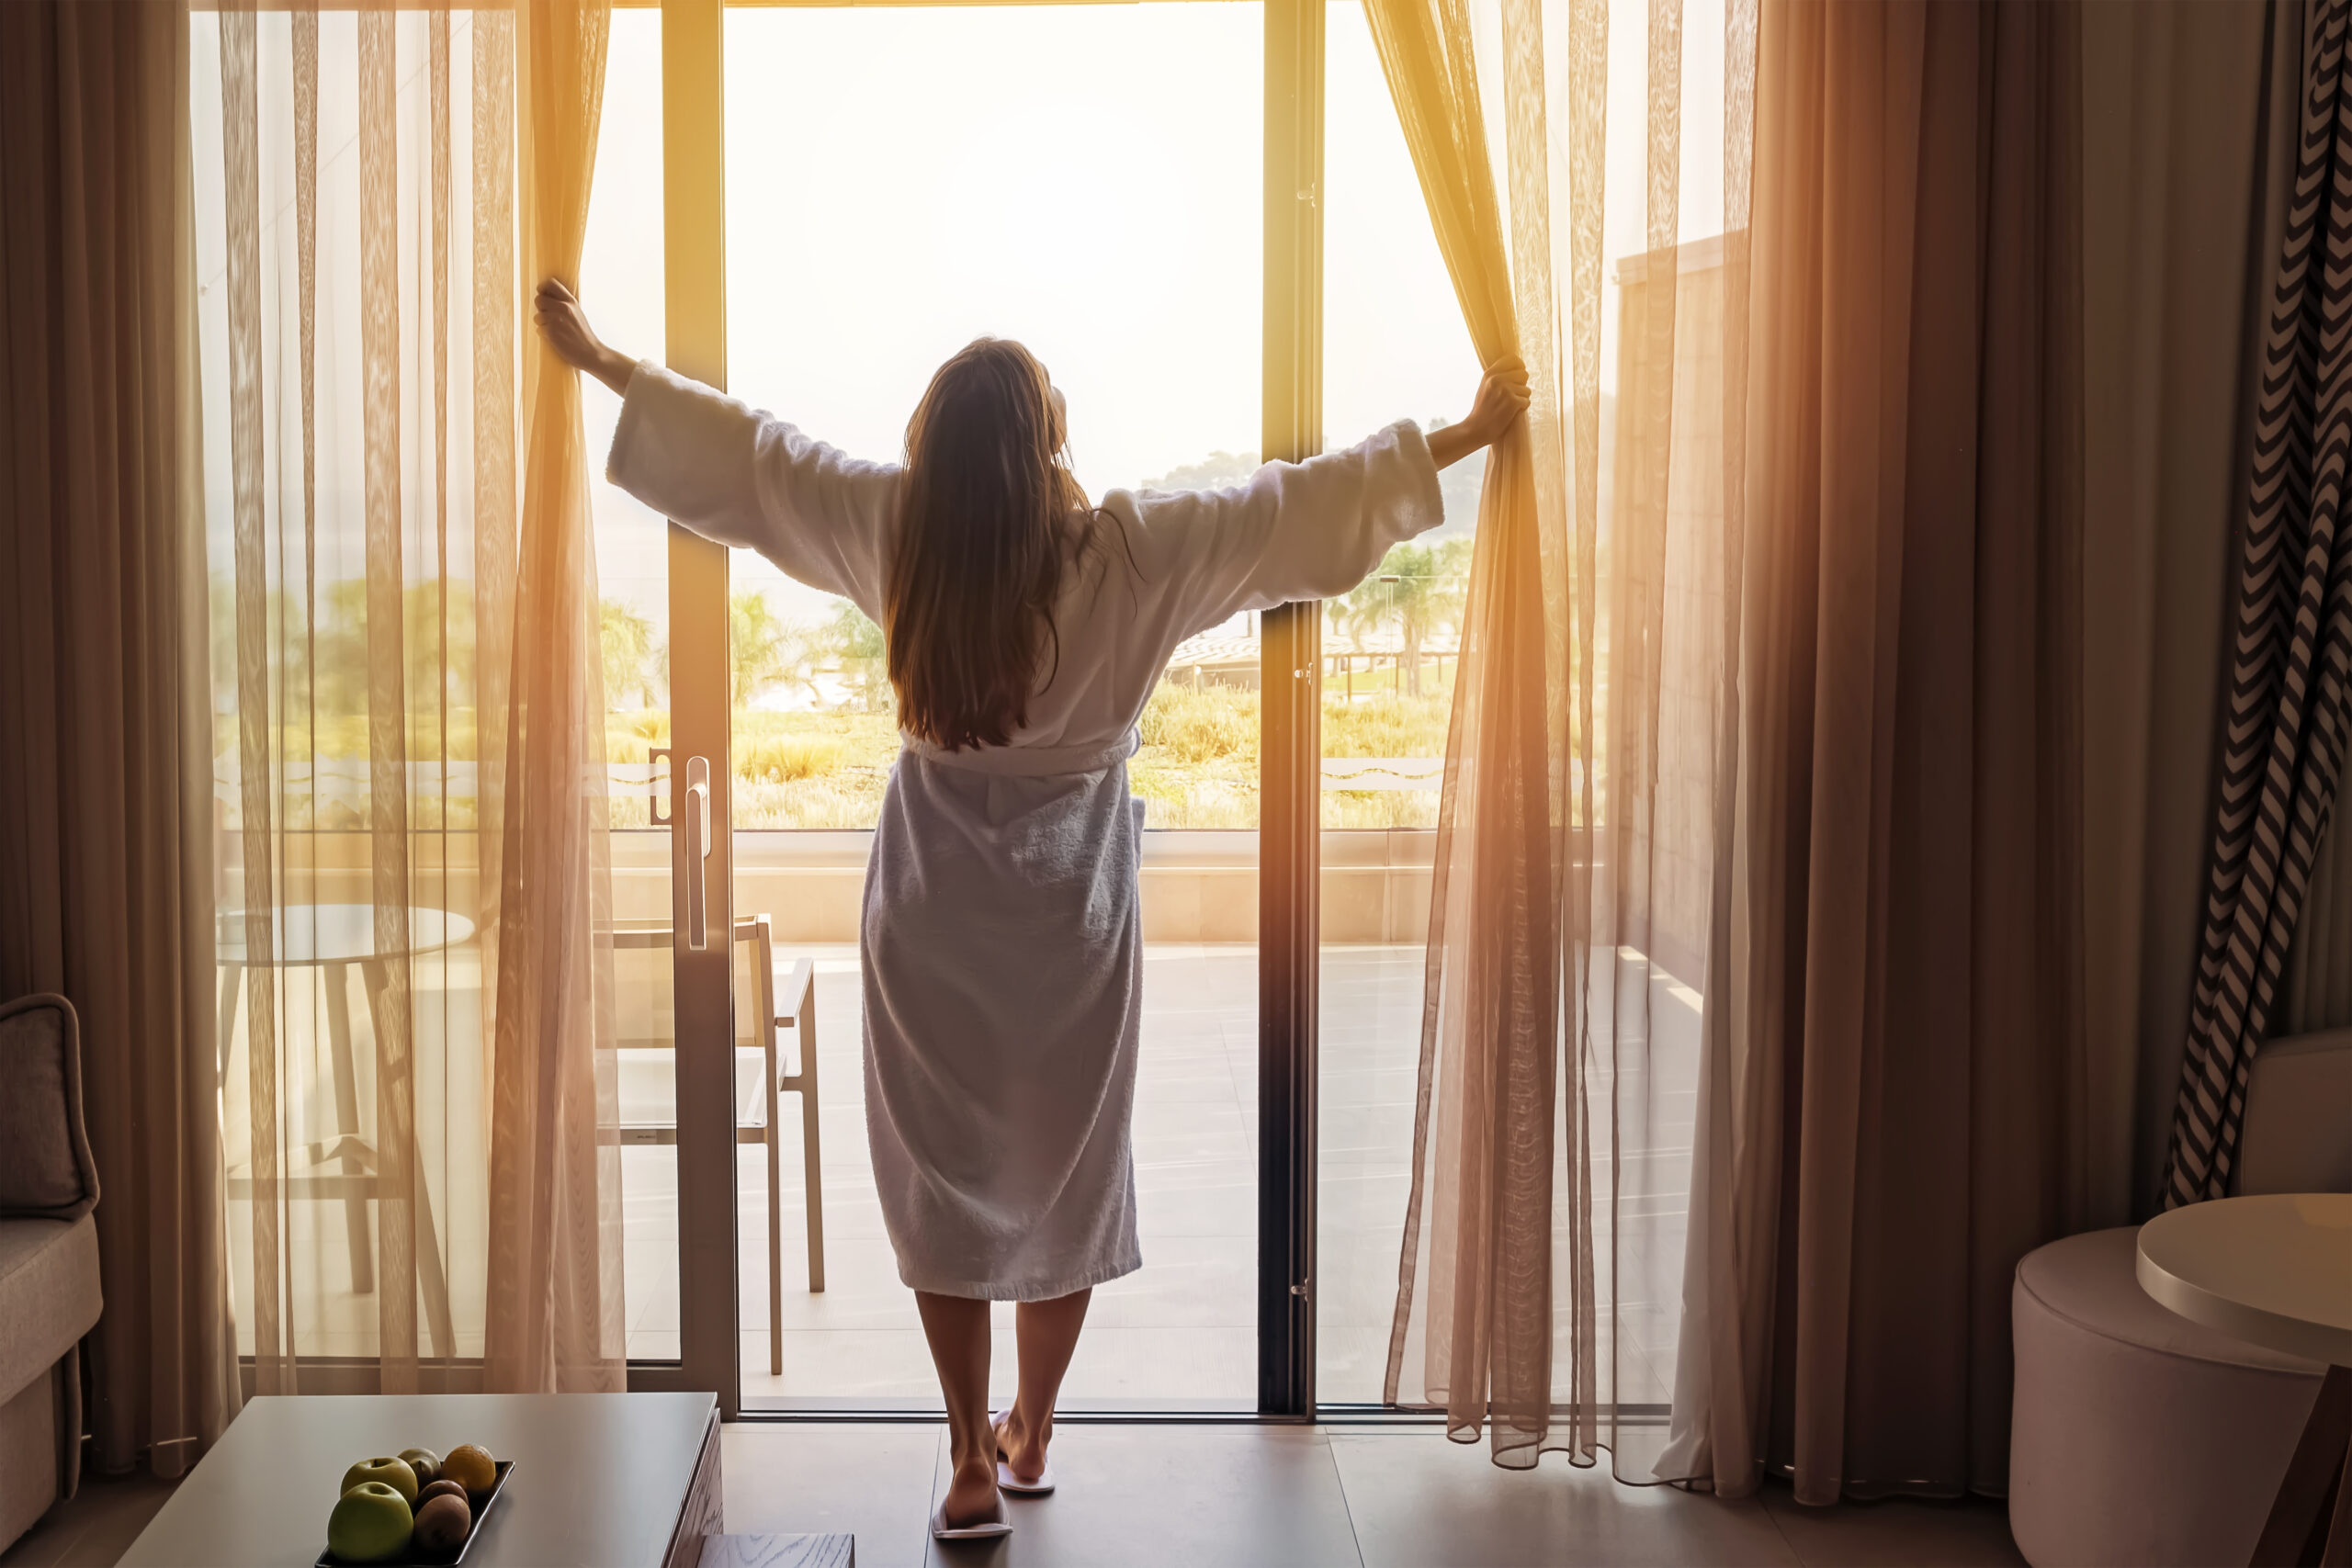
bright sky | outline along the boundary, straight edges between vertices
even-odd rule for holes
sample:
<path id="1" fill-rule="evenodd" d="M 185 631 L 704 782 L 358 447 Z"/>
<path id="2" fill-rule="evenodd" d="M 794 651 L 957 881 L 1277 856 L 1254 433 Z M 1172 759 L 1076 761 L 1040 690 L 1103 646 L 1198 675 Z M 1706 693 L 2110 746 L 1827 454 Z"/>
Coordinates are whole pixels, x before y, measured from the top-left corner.
<path id="1" fill-rule="evenodd" d="M 1224 452 L 1259 446 L 1262 10 L 1229 2 L 944 9 L 731 10 L 726 18 L 729 373 L 732 390 L 855 454 L 888 459 L 899 454 L 905 420 L 936 364 L 978 334 L 1012 335 L 1037 352 L 1069 399 L 1078 473 L 1093 494 Z M 1357 6 L 1334 5 L 1329 72 L 1326 429 L 1340 443 L 1396 418 L 1459 415 L 1477 371 Z M 660 232 L 624 215 L 660 209 L 659 135 L 612 136 L 623 125 L 659 122 L 659 17 L 618 12 L 583 289 L 599 330 L 638 353 L 659 353 L 662 311 Z M 658 598 L 663 546 L 634 502 L 602 497 L 601 562 L 609 591 Z M 789 615 L 817 614 L 822 599 L 739 554 L 736 581 L 764 587 Z M 616 405 L 591 407 L 591 446 L 603 441 Z"/>
<path id="2" fill-rule="evenodd" d="M 734 391 L 864 457 L 897 457 L 906 416 L 938 361 L 983 332 L 1020 337 L 1038 352 L 1069 399 L 1079 476 L 1095 492 L 1259 444 L 1261 7 L 1250 0 L 1172 4 L 729 9 L 725 19 L 729 371 Z M 1468 405 L 1477 370 L 1356 0 L 1330 0 L 1326 39 L 1325 433 L 1337 446 L 1398 417 L 1455 417 Z M 582 291 L 599 330 L 630 353 L 663 355 L 660 11 L 616 11 Z M 355 574 L 360 430 L 356 331 L 356 25 L 347 11 L 322 17 L 320 396 L 322 578 Z M 292 270 L 289 38 L 280 12 L 261 18 L 265 313 L 276 315 L 268 449 L 281 478 L 296 470 L 287 277 Z M 1611 6 L 1606 246 L 1611 258 L 1644 250 L 1649 0 Z M 1721 231 L 1721 0 L 1683 0 L 1681 237 Z M 226 396 L 217 18 L 198 16 L 190 58 L 207 396 Z M 657 518 L 600 484 L 598 545 L 604 590 L 666 624 L 666 533 Z M 403 337 L 422 320 L 423 19 L 402 12 L 399 30 Z M 404 494 L 428 495 L 426 377 L 403 387 Z M 208 416 L 205 431 L 216 570 L 227 570 L 228 420 Z M 737 581 L 768 587 L 790 615 L 821 614 L 822 601 L 739 553 Z M 591 382 L 585 392 L 590 452 L 605 450 L 618 400 Z M 1566 197 L 1565 118 L 1555 116 L 1555 190 Z M 1563 38 L 1553 37 L 1552 105 L 1565 102 Z M 1471 0 L 1486 44 L 1498 30 L 1493 0 Z M 1498 71 L 1487 71 L 1490 126 L 1499 125 Z"/>
<path id="3" fill-rule="evenodd" d="M 1037 352 L 1069 398 L 1077 470 L 1091 492 L 1136 482 L 1222 451 L 1255 451 L 1259 435 L 1262 8 L 1246 0 L 1197 3 L 950 8 L 735 9 L 725 16 L 729 371 L 732 391 L 862 457 L 896 457 L 907 416 L 937 363 L 981 333 L 1018 337 Z M 1358 4 L 1333 0 L 1327 27 L 1325 425 L 1330 445 L 1347 444 L 1396 417 L 1458 417 L 1475 389 L 1477 369 Z M 616 11 L 582 294 L 600 332 L 632 354 L 662 353 L 661 190 L 659 15 Z M 1647 6 L 1618 4 L 1612 16 L 1608 230 L 1611 255 L 1643 250 Z M 1721 0 L 1685 0 L 1682 234 L 1720 231 Z M 641 507 L 608 490 L 599 497 L 599 552 L 605 588 L 662 619 L 664 536 Z M 736 582 L 764 587 L 789 615 L 820 614 L 823 599 L 739 553 Z M 597 389 L 589 404 L 590 448 L 602 451 L 618 404 Z"/>

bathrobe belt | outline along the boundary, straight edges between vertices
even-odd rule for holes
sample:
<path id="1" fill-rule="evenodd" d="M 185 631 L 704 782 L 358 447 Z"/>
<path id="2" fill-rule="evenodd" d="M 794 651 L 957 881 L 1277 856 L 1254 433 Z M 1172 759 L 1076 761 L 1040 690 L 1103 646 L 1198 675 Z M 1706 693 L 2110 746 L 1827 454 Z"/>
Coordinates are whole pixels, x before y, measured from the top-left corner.
<path id="1" fill-rule="evenodd" d="M 1133 728 L 1111 745 L 1053 747 L 1031 746 L 982 747 L 954 752 L 915 738 L 901 735 L 903 750 L 927 761 L 953 767 L 1000 775 L 1046 777 L 1092 773 L 1104 771 L 1134 756 L 1139 746 L 1138 733 Z"/>

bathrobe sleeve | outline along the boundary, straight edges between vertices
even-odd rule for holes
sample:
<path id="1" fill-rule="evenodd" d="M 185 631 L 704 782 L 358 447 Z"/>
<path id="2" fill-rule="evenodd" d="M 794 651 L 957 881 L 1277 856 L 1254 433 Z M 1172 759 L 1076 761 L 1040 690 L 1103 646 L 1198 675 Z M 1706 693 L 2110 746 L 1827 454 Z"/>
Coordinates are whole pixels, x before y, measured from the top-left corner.
<path id="1" fill-rule="evenodd" d="M 754 550 L 801 583 L 849 598 L 873 618 L 881 619 L 884 568 L 895 532 L 900 468 L 854 459 L 787 423 L 689 378 L 646 361 L 630 377 L 608 459 L 607 479 L 653 509 L 709 539 Z"/>
<path id="2" fill-rule="evenodd" d="M 1167 637 L 1181 640 L 1243 611 L 1345 593 L 1374 570 L 1391 547 L 1436 526 L 1444 519 L 1437 469 L 1418 425 L 1400 420 L 1353 447 L 1294 463 L 1268 462 L 1239 488 L 1200 492 L 1110 492 L 1104 507 L 1132 520 L 1137 561 L 1170 617 Z"/>

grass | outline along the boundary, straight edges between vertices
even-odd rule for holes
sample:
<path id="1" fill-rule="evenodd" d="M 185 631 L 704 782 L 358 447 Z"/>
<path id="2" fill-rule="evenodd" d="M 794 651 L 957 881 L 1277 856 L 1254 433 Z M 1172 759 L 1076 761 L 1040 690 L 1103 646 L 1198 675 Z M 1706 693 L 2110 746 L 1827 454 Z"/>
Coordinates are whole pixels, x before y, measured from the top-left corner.
<path id="1" fill-rule="evenodd" d="M 875 824 L 899 742 L 894 718 L 887 712 L 754 712 L 736 713 L 733 727 L 734 819 L 739 829 L 865 829 Z M 1246 829 L 1258 826 L 1261 700 L 1255 690 L 1160 683 L 1139 722 L 1141 747 L 1130 766 L 1131 788 L 1148 803 L 1146 821 L 1157 829 Z M 1451 687 L 1425 671 L 1420 697 L 1374 685 L 1361 675 L 1353 701 L 1327 682 L 1322 714 L 1323 753 L 1335 758 L 1425 758 L 1443 755 Z M 1322 821 L 1328 829 L 1433 827 L 1438 800 L 1435 791 L 1326 791 L 1322 795 Z M 613 764 L 641 766 L 669 740 L 668 715 L 655 710 L 607 714 L 606 754 Z M 368 739 L 365 714 L 320 719 L 316 750 L 364 791 Z M 608 797 L 614 828 L 643 828 L 650 822 L 647 790 L 616 783 Z M 439 716 L 426 713 L 411 719 L 406 738 L 411 761 L 427 767 L 439 759 Z M 365 795 L 356 800 L 322 797 L 315 827 L 331 829 L 365 828 Z M 450 709 L 448 761 L 470 762 L 476 752 L 473 712 Z M 443 803 L 429 786 L 411 793 L 410 823 L 420 831 L 442 826 Z M 311 730 L 300 725 L 275 736 L 281 763 L 308 763 Z M 311 828 L 307 790 L 281 801 L 283 828 Z M 474 826 L 473 802 L 454 795 L 447 804 L 448 828 Z M 216 722 L 216 743 L 224 753 L 238 744 L 232 717 Z"/>

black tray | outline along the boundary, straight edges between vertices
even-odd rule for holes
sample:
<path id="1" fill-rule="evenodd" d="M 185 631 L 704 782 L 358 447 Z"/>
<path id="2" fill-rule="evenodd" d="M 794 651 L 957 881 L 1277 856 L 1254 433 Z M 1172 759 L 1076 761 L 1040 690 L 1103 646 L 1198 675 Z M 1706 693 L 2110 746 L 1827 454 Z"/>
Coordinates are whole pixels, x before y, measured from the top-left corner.
<path id="1" fill-rule="evenodd" d="M 375 1560 L 368 1568 L 443 1568 L 462 1562 L 468 1551 L 480 1539 L 488 1517 L 501 1495 L 515 1461 L 510 1460 L 494 1460 L 495 1479 L 492 1487 L 483 1493 L 468 1495 L 474 1522 L 465 1540 L 454 1554 L 408 1552 L 392 1558 Z M 322 1549 L 312 1568 L 351 1568 L 351 1561 L 338 1557 L 329 1549 Z"/>

